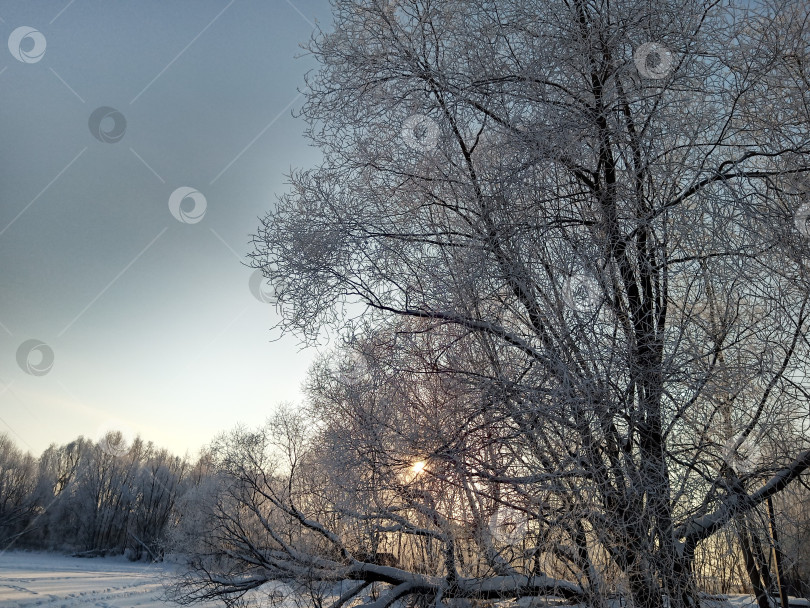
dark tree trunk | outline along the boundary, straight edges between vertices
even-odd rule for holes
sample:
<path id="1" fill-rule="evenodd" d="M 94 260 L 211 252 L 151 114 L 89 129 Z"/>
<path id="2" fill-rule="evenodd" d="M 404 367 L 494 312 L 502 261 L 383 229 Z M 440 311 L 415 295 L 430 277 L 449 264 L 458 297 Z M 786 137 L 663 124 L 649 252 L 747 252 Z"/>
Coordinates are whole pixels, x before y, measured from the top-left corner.
<path id="1" fill-rule="evenodd" d="M 744 516 L 738 516 L 737 519 L 739 540 L 743 555 L 746 568 L 759 608 L 771 608 L 770 602 L 762 581 L 751 546 L 748 527 Z"/>

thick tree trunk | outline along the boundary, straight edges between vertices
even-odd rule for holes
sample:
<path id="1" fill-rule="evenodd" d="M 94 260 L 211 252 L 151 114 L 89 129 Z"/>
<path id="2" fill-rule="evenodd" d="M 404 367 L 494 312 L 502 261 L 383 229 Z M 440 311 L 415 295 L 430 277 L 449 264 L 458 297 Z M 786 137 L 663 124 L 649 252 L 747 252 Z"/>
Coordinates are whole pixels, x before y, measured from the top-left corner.
<path id="1" fill-rule="evenodd" d="M 769 517 L 770 531 L 773 543 L 774 561 L 776 572 L 780 602 L 783 607 L 789 606 L 789 602 L 787 588 L 787 583 L 784 577 L 783 560 L 782 553 L 780 549 L 777 530 L 774 510 L 772 498 L 768 496 L 767 503 Z"/>
<path id="2" fill-rule="evenodd" d="M 639 568 L 634 568 L 628 575 L 628 581 L 632 598 L 635 606 L 646 608 L 663 608 L 661 589 L 653 577 L 651 576 L 648 568 L 642 566 Z"/>
<path id="3" fill-rule="evenodd" d="M 738 534 L 746 568 L 759 608 L 771 608 L 770 602 L 762 581 L 752 548 L 751 547 L 748 528 L 744 516 L 737 516 Z"/>

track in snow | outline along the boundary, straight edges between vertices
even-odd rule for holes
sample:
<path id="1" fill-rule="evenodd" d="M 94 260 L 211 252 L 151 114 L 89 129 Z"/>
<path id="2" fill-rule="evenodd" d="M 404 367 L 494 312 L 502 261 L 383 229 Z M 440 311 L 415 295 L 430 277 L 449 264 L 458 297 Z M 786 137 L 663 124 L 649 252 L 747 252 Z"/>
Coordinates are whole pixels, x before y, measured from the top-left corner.
<path id="1" fill-rule="evenodd" d="M 163 589 L 162 583 L 171 566 L 160 564 L 131 563 L 121 558 L 76 558 L 53 554 L 12 551 L 0 554 L 0 608 L 168 608 L 176 605 L 161 600 Z M 210 603 L 203 608 L 219 608 L 224 604 Z"/>

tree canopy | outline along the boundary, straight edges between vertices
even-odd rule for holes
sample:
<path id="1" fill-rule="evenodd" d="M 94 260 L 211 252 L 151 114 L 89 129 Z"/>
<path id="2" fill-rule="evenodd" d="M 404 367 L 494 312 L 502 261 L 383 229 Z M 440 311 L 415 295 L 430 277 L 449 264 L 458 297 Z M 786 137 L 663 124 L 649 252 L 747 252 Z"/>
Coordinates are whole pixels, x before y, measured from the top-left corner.
<path id="1" fill-rule="evenodd" d="M 280 329 L 312 342 L 329 335 L 345 341 L 344 355 L 319 362 L 310 377 L 307 432 L 287 434 L 273 443 L 263 434 L 232 438 L 239 447 L 229 499 L 262 541 L 244 547 L 252 533 L 223 535 L 224 555 L 245 567 L 196 579 L 203 589 L 246 591 L 273 577 L 315 581 L 354 579 L 361 583 L 333 605 L 338 608 L 375 581 L 385 584 L 375 607 L 406 598 L 434 603 L 553 594 L 600 603 L 609 591 L 622 587 L 638 606 L 696 605 L 700 548 L 734 521 L 745 541 L 745 518 L 800 477 L 808 467 L 808 280 L 810 24 L 807 4 L 777 0 L 760 2 L 595 0 L 333 0 L 335 27 L 318 33 L 309 45 L 321 68 L 308 76 L 302 113 L 323 162 L 290 175 L 290 189 L 261 223 L 252 261 L 272 284 L 283 316 Z M 259 459 L 272 445 L 287 457 L 284 466 Z M 373 563 L 375 552 L 396 556 L 399 565 Z"/>

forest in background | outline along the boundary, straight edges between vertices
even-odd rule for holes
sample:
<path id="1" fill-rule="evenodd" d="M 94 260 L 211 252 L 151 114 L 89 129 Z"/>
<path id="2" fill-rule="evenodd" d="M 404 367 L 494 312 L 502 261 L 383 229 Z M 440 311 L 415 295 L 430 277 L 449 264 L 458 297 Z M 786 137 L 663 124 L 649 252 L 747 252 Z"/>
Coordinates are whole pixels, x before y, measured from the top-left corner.
<path id="1" fill-rule="evenodd" d="M 182 519 L 183 500 L 188 500 L 206 484 L 212 472 L 211 462 L 204 454 L 195 461 L 179 457 L 138 438 L 128 443 L 119 431 L 111 431 L 96 442 L 82 436 L 62 446 L 52 445 L 37 458 L 21 451 L 7 435 L 0 435 L 0 549 L 34 549 L 65 552 L 89 556 L 125 553 L 130 559 L 161 560 L 164 553 L 169 533 Z"/>
<path id="2" fill-rule="evenodd" d="M 85 557 L 124 556 L 133 561 L 163 561 L 166 557 L 190 566 L 183 576 L 188 577 L 208 561 L 234 558 L 251 545 L 262 528 L 243 524 L 257 514 L 271 512 L 248 471 L 283 481 L 271 472 L 293 454 L 292 469 L 323 487 L 331 487 L 331 497 L 309 495 L 306 506 L 322 513 L 337 513 L 359 497 L 348 498 L 339 491 L 351 476 L 334 458 L 334 449 L 350 449 L 354 441 L 346 435 L 336 440 L 334 433 L 345 423 L 316 404 L 297 414 L 283 408 L 260 429 L 238 428 L 219 436 L 194 459 L 179 457 L 138 437 L 128 443 L 120 431 L 111 431 L 96 441 L 82 437 L 61 446 L 53 444 L 37 458 L 19 449 L 8 435 L 0 435 L 0 550 L 43 550 Z M 759 509 L 738 520 L 703 546 L 696 571 L 700 589 L 709 593 L 753 593 L 740 541 L 742 533 L 755 548 L 756 567 L 770 589 L 775 589 L 771 528 L 766 509 Z M 792 596 L 810 596 L 810 489 L 803 484 L 777 497 L 776 527 L 779 532 L 783 575 Z M 441 546 L 415 542 L 407 532 L 382 533 L 371 524 L 353 529 L 351 549 L 357 558 L 373 566 L 391 566 L 428 571 L 441 561 Z M 486 522 L 497 558 L 527 566 L 539 560 L 537 531 L 517 512 L 495 504 Z M 408 464 L 399 482 L 416 498 L 442 494 L 425 461 Z M 356 358 L 348 351 L 329 364 L 325 358 L 313 371 L 351 390 L 357 390 Z M 473 528 L 458 526 L 454 530 L 463 562 L 485 577 L 492 556 L 479 556 Z M 561 578 L 570 573 L 564 551 L 549 545 L 543 549 L 543 567 Z M 288 580 L 308 597 L 322 600 L 331 590 L 331 583 Z M 279 525 L 292 540 L 302 541 L 295 521 Z M 174 580 L 176 599 L 184 599 L 184 578 Z M 313 397 L 324 392 L 315 380 L 308 389 Z M 622 593 L 619 573 L 611 585 L 612 593 Z M 268 458 L 261 471 L 254 468 L 262 457 Z M 251 595 L 237 592 L 236 601 Z M 233 595 L 221 597 L 233 601 Z"/>
<path id="3" fill-rule="evenodd" d="M 810 467 L 810 339 L 810 6 L 789 0 L 721 1 L 709 0 L 332 0 L 334 28 L 316 31 L 306 48 L 320 66 L 308 75 L 301 115 L 322 158 L 315 166 L 290 172 L 288 189 L 260 221 L 249 256 L 279 314 L 276 331 L 310 344 L 339 345 L 311 368 L 301 410 L 283 410 L 259 429 L 238 428 L 215 439 L 199 463 L 185 463 L 137 441 L 130 447 L 117 437 L 54 448 L 37 461 L 8 448 L 9 479 L 8 542 L 94 553 L 112 550 L 135 556 L 184 553 L 187 567 L 173 583 L 173 597 L 182 604 L 217 599 L 237 607 L 275 582 L 308 590 L 319 608 L 339 583 L 350 583 L 329 606 L 468 608 L 547 595 L 596 608 L 614 606 L 617 596 L 638 608 L 698 608 L 709 594 L 749 588 L 762 608 L 808 593 L 807 471 Z"/>

